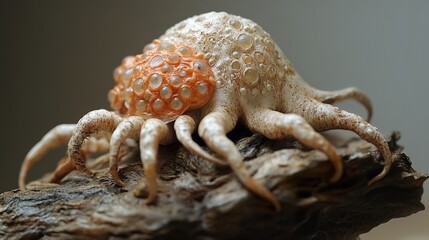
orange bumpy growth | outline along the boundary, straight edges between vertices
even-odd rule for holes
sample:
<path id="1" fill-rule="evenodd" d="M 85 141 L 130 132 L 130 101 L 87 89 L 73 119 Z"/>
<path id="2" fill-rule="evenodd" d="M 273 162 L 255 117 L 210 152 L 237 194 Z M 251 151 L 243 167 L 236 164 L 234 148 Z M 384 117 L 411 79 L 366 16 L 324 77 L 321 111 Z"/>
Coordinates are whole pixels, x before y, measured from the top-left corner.
<path id="1" fill-rule="evenodd" d="M 187 110 L 197 109 L 203 106 L 210 98 L 214 92 L 215 88 L 215 81 L 213 73 L 205 59 L 202 53 L 198 53 L 188 46 L 157 40 L 155 40 L 145 48 L 143 54 L 132 56 L 125 58 L 120 66 L 115 70 L 114 75 L 116 85 L 109 93 L 109 100 L 113 109 L 122 115 L 129 115 L 152 116 L 167 121 L 173 120 Z"/>

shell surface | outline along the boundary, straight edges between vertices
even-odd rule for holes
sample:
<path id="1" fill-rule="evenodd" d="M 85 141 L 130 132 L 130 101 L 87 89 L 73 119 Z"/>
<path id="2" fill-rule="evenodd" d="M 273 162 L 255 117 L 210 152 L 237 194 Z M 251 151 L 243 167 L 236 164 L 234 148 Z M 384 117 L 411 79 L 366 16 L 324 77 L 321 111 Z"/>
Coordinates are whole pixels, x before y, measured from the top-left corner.
<path id="1" fill-rule="evenodd" d="M 213 93 L 215 88 L 215 82 L 213 73 L 207 63 L 202 54 L 194 51 L 191 47 L 166 41 L 154 40 L 151 44 L 147 46 L 142 54 L 125 58 L 120 66 L 115 70 L 114 75 L 116 85 L 109 93 L 109 100 L 114 110 L 122 115 L 138 115 L 158 118 L 167 121 L 173 120 L 187 110 L 197 109 L 201 107 L 209 100 Z"/>

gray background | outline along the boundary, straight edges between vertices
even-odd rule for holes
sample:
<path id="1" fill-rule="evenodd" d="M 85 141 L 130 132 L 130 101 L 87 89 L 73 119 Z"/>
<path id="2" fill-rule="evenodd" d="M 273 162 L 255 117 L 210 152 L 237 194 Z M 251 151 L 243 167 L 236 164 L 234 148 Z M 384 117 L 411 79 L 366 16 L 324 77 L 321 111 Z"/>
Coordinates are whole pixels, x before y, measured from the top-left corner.
<path id="1" fill-rule="evenodd" d="M 225 11 L 252 19 L 269 32 L 305 80 L 317 88 L 331 90 L 352 86 L 359 87 L 371 97 L 375 110 L 373 124 L 386 133 L 396 129 L 402 132 L 401 143 L 419 171 L 429 172 L 429 162 L 427 156 L 429 128 L 428 94 L 429 86 L 429 1 L 401 0 L 366 1 L 286 1 L 282 2 L 254 1 L 149 1 L 14 1 L 9 0 L 0 2 L 1 22 L 1 92 L 0 96 L 1 112 L 1 131 L 0 192 L 16 188 L 19 167 L 27 151 L 51 128 L 60 123 L 75 123 L 88 111 L 101 108 L 108 108 L 107 92 L 113 85 L 112 72 L 124 56 L 139 53 L 144 45 L 164 32 L 168 27 L 190 16 L 210 11 Z M 31 171 L 32 179 L 54 169 L 56 162 L 64 153 L 64 148 L 50 154 Z M 356 104 L 340 105 L 360 114 L 365 114 L 363 108 Z"/>

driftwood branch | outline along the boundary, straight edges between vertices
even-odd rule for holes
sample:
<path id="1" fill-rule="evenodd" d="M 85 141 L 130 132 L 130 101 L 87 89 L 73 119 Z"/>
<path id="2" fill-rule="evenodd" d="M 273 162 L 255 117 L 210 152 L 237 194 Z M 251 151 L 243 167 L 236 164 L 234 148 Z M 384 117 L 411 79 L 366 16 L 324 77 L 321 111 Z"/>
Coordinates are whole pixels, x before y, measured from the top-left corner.
<path id="1" fill-rule="evenodd" d="M 73 172 L 58 185 L 45 183 L 44 179 L 32 183 L 26 191 L 13 190 L 0 195 L 0 235 L 8 239 L 199 239 L 356 239 L 359 235 L 393 218 L 404 217 L 425 208 L 420 202 L 423 190 L 422 185 L 428 176 L 412 170 L 409 158 L 401 152 L 402 148 L 396 144 L 400 134 L 393 133 L 390 140 L 390 146 L 395 155 L 393 166 L 388 176 L 369 187 L 366 182 L 381 171 L 383 162 L 378 153 L 371 145 L 361 140 L 352 140 L 338 150 L 344 160 L 345 170 L 343 178 L 337 184 L 328 184 L 327 181 L 334 171 L 331 164 L 322 153 L 308 150 L 292 139 L 281 141 L 270 141 L 258 135 L 242 138 L 237 144 L 246 161 L 247 168 L 276 195 L 282 204 L 282 211 L 277 213 L 269 203 L 248 192 L 238 181 L 228 168 L 219 168 L 189 153 L 178 144 L 160 148 L 160 170 L 158 202 L 148 207 L 143 200 L 133 197 L 132 189 L 143 176 L 137 148 L 131 143 L 124 149 L 120 175 L 127 182 L 127 187 L 122 189 L 114 185 L 109 175 L 105 156 L 87 162 L 96 173 L 96 178 L 90 178 L 78 172 Z"/>

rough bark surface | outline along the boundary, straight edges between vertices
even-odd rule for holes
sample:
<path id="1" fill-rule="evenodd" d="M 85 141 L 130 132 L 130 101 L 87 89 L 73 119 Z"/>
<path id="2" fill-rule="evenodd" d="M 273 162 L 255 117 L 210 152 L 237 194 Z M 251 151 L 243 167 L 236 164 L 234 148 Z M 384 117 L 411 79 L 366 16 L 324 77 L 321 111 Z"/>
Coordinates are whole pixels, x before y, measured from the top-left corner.
<path id="1" fill-rule="evenodd" d="M 400 133 L 393 133 L 390 138 L 390 146 L 395 155 L 392 170 L 384 179 L 368 186 L 366 182 L 381 171 L 383 162 L 375 148 L 363 140 L 353 139 L 337 150 L 344 160 L 345 171 L 341 180 L 333 185 L 326 182 L 334 171 L 331 164 L 322 153 L 307 149 L 294 140 L 272 141 L 257 135 L 243 138 L 236 143 L 245 159 L 249 171 L 275 194 L 282 204 L 282 212 L 276 212 L 270 204 L 250 193 L 241 185 L 228 168 L 219 168 L 189 153 L 178 144 L 160 148 L 159 190 L 157 204 L 148 206 L 143 199 L 134 198 L 132 189 L 143 176 L 136 147 L 131 143 L 124 149 L 120 175 L 127 183 L 127 187 L 122 189 L 114 185 L 110 177 L 105 156 L 87 162 L 96 173 L 96 177 L 90 177 L 74 171 L 58 185 L 45 183 L 43 179 L 33 182 L 26 191 L 13 190 L 0 195 L 0 236 L 6 239 L 288 239 L 356 239 L 359 235 L 393 218 L 404 217 L 424 209 L 420 201 L 423 190 L 422 185 L 428 176 L 417 172 L 412 169 L 410 160 L 396 143 Z"/>

